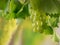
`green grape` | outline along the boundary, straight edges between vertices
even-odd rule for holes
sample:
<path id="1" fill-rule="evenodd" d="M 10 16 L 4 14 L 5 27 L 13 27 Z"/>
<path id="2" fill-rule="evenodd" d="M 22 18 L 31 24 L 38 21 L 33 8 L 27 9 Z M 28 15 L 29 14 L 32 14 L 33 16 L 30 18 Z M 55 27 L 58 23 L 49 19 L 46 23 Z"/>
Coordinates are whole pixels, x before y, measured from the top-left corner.
<path id="1" fill-rule="evenodd" d="M 43 27 L 42 29 L 42 24 L 43 22 L 41 18 L 43 17 L 40 17 L 39 13 L 37 13 L 33 10 L 31 14 L 31 17 L 30 17 L 32 21 L 32 27 L 34 32 L 37 32 L 42 31 Z"/>
<path id="2" fill-rule="evenodd" d="M 36 11 L 33 9 L 32 8 L 31 17 L 30 17 L 32 21 L 32 27 L 34 32 L 38 32 L 48 34 L 53 34 L 52 22 L 51 24 L 50 20 L 52 20 L 50 16 L 49 15 L 45 15 L 47 14 L 42 12 L 41 13 L 37 11 Z M 53 21 L 55 19 L 54 17 Z"/>
<path id="3" fill-rule="evenodd" d="M 5 20 L 5 19 L 0 18 L 1 21 L 1 19 L 4 20 L 0 22 L 1 23 L 0 26 L 1 26 L 0 29 L 0 45 L 8 45 L 8 44 L 10 41 L 12 37 L 12 35 L 15 31 L 17 26 L 16 23 L 16 19 Z M 2 28 L 1 29 L 1 27 L 2 27 Z"/>

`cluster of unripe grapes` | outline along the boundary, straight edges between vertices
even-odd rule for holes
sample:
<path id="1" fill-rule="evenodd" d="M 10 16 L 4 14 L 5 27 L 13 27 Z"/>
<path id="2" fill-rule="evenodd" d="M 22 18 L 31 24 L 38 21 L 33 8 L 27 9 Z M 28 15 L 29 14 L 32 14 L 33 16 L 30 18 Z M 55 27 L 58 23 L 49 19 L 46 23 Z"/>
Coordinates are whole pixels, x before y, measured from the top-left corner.
<path id="1" fill-rule="evenodd" d="M 8 45 L 8 44 L 10 41 L 12 37 L 12 35 L 15 31 L 17 26 L 16 21 L 16 19 L 12 18 L 14 19 L 9 19 L 9 20 L 4 18 L 4 14 L 1 14 L 0 19 L 0 45 Z M 2 15 L 3 15 L 3 16 L 2 17 Z M 6 16 L 7 16 L 7 15 L 6 14 Z"/>
<path id="2" fill-rule="evenodd" d="M 58 27 L 59 19 L 59 14 L 57 13 L 48 13 L 40 12 L 42 13 L 32 10 L 31 12 L 31 16 L 30 17 L 32 21 L 32 28 L 34 32 L 37 32 L 44 33 L 42 32 L 46 33 L 53 34 L 53 29 L 56 27 Z"/>

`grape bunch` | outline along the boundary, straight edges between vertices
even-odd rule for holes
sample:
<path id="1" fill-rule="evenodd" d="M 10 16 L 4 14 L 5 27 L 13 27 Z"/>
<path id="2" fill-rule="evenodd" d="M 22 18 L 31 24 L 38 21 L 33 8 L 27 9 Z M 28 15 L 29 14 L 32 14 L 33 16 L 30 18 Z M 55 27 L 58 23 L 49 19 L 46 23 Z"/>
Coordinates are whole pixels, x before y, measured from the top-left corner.
<path id="1" fill-rule="evenodd" d="M 33 10 L 34 9 L 30 9 L 31 16 L 30 17 L 32 21 L 32 25 L 33 31 L 42 33 L 49 34 L 53 34 L 53 29 L 57 27 L 58 27 L 59 19 L 59 14 L 57 13 L 45 13 L 41 11 L 41 12 Z"/>
<path id="2" fill-rule="evenodd" d="M 59 39 L 60 37 L 59 38 L 56 38 L 57 36 L 55 35 L 57 33 L 55 31 L 56 28 L 58 28 L 59 26 L 58 24 L 60 23 L 60 1 L 57 1 L 57 0 L 30 0 L 30 14 L 32 15 L 30 17 L 32 21 L 32 30 L 34 30 L 35 32 L 39 32 L 44 34 L 48 34 L 48 35 L 51 34 L 53 38 L 54 37 L 54 41 L 57 41 L 58 42 L 60 39 Z M 54 34 L 55 36 L 53 36 Z M 38 22 L 38 23 L 37 22 Z M 37 25 L 38 24 L 38 25 Z M 58 41 L 57 40 L 58 40 Z"/>
<path id="3" fill-rule="evenodd" d="M 16 24 L 16 19 L 13 18 L 12 19 L 8 19 L 4 17 L 4 13 L 2 13 L 2 15 L 0 16 L 0 45 L 8 45 L 12 37 L 12 36 L 16 29 L 17 26 L 17 24 Z M 6 15 L 6 16 L 8 16 Z M 3 16 L 2 15 L 3 15 Z M 9 17 L 9 16 L 8 17 Z"/>
<path id="4" fill-rule="evenodd" d="M 9 20 L 2 26 L 1 24 L 2 28 L 0 30 L 0 44 L 3 45 L 7 45 L 12 37 L 12 34 L 15 32 L 17 24 L 16 26 L 16 20 L 14 19 L 11 20 Z M 3 20 L 5 21 L 0 23 L 3 23 L 7 20 Z"/>

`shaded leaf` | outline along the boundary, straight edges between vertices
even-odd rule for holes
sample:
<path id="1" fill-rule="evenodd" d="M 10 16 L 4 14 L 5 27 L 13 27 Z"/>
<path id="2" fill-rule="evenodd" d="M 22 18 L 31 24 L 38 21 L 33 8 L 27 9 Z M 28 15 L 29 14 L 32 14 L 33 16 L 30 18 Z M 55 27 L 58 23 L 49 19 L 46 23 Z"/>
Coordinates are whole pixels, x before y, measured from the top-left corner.
<path id="1" fill-rule="evenodd" d="M 8 0 L 0 0 L 0 9 L 2 9 L 2 10 L 6 9 L 7 4 Z"/>
<path id="2" fill-rule="evenodd" d="M 56 0 L 30 0 L 31 5 L 33 8 L 34 9 L 39 11 L 39 13 L 42 9 L 43 12 L 48 12 L 46 13 L 50 12 L 48 13 L 54 13 L 59 12 L 60 8 L 60 1 Z"/>
<path id="3" fill-rule="evenodd" d="M 22 11 L 16 15 L 15 14 L 15 18 L 23 18 L 24 19 L 28 16 L 29 16 L 28 4 L 24 6 Z"/>
<path id="4" fill-rule="evenodd" d="M 53 31 L 52 27 L 48 26 L 47 27 L 44 31 L 44 33 L 50 35 L 48 34 L 53 34 Z"/>
<path id="5" fill-rule="evenodd" d="M 20 10 L 23 5 L 17 0 L 14 1 L 14 2 L 16 6 L 15 11 L 14 9 L 14 13 L 16 13 Z"/>

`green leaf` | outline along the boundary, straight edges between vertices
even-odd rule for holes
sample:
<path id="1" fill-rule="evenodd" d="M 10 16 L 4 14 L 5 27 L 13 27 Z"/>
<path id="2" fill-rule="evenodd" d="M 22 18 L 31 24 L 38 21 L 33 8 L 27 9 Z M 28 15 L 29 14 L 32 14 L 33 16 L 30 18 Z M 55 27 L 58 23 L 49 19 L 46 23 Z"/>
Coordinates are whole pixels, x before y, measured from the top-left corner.
<path id="1" fill-rule="evenodd" d="M 0 0 L 0 9 L 5 10 L 7 5 L 8 0 Z"/>
<path id="2" fill-rule="evenodd" d="M 47 27 L 44 31 L 44 33 L 49 35 L 50 33 L 52 35 L 53 34 L 53 30 L 52 27 L 48 26 Z"/>
<path id="3" fill-rule="evenodd" d="M 50 19 L 50 23 L 52 27 L 58 27 L 59 19 L 59 17 L 51 17 Z"/>
<path id="4" fill-rule="evenodd" d="M 30 0 L 31 5 L 33 8 L 34 9 L 40 11 L 46 12 L 53 13 L 59 12 L 60 8 L 60 1 L 56 0 Z"/>
<path id="5" fill-rule="evenodd" d="M 0 19 L 2 17 L 3 11 L 4 10 L 0 10 Z"/>
<path id="6" fill-rule="evenodd" d="M 59 42 L 59 39 L 55 33 L 55 41 L 58 42 Z"/>
<path id="7" fill-rule="evenodd" d="M 58 10 L 59 15 L 60 13 L 60 1 L 58 0 L 53 0 Z"/>
<path id="8" fill-rule="evenodd" d="M 20 10 L 23 5 L 17 0 L 14 1 L 14 2 L 16 6 L 15 11 L 14 9 L 14 13 L 16 13 Z"/>
<path id="9" fill-rule="evenodd" d="M 26 5 L 22 8 L 23 10 L 22 11 L 17 13 L 15 16 L 15 18 L 23 18 L 24 19 L 29 16 L 28 4 Z"/>
<path id="10" fill-rule="evenodd" d="M 15 14 L 13 13 L 8 13 L 10 14 L 7 14 L 3 17 L 7 20 L 14 18 Z"/>
<path id="11" fill-rule="evenodd" d="M 9 4 L 10 4 L 8 8 L 11 9 L 7 11 L 12 12 L 15 10 L 16 6 L 15 1 L 13 0 L 11 0 Z"/>
<path id="12" fill-rule="evenodd" d="M 2 38 L 3 34 L 3 30 L 0 30 L 0 40 Z"/>

